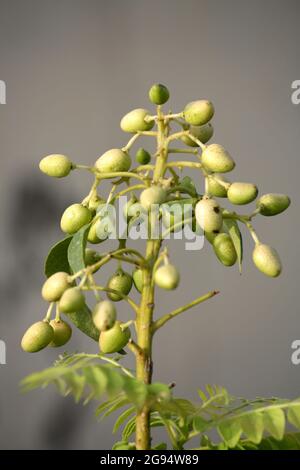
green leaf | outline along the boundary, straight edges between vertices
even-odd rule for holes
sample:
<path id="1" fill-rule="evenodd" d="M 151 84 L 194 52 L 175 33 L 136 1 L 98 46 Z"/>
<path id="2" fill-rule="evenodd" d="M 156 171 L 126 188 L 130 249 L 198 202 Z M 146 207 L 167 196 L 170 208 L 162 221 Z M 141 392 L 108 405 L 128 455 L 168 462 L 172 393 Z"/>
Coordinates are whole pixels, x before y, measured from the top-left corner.
<path id="1" fill-rule="evenodd" d="M 127 409 L 122 413 L 119 416 L 116 421 L 113 428 L 113 433 L 116 433 L 121 425 L 127 420 L 132 413 L 134 413 L 135 409 L 135 407 L 131 407 Z"/>
<path id="2" fill-rule="evenodd" d="M 242 237 L 238 224 L 235 220 L 231 219 L 223 219 L 223 222 L 231 238 L 235 248 L 237 255 L 240 274 L 242 270 L 243 250 L 243 246 Z"/>
<path id="3" fill-rule="evenodd" d="M 240 441 L 240 443 L 245 450 L 253 450 L 253 446 L 255 450 L 300 450 L 300 433 L 286 433 L 280 441 L 272 437 L 267 437 L 263 439 L 260 443 L 254 446 L 253 444 L 247 441 Z"/>
<path id="4" fill-rule="evenodd" d="M 125 426 L 122 433 L 122 440 L 126 441 L 135 431 L 136 422 L 136 418 L 134 415 L 133 417 L 129 419 L 129 420 Z"/>
<path id="5" fill-rule="evenodd" d="M 74 274 L 75 273 L 85 268 L 85 247 L 86 249 L 88 231 L 90 227 L 90 223 L 84 226 L 73 236 L 68 248 L 68 258 L 69 264 Z"/>
<path id="6" fill-rule="evenodd" d="M 243 431 L 249 440 L 257 444 L 261 441 L 263 434 L 264 429 L 264 425 L 262 413 L 255 411 L 255 412 L 247 414 L 242 415 L 239 419 L 240 419 L 241 426 Z"/>
<path id="7" fill-rule="evenodd" d="M 300 403 L 298 404 L 293 404 L 288 408 L 287 417 L 289 422 L 295 427 L 300 429 Z"/>
<path id="8" fill-rule="evenodd" d="M 263 418 L 264 426 L 267 432 L 269 432 L 275 439 L 280 440 L 282 439 L 284 434 L 285 428 L 285 416 L 283 410 L 279 408 L 275 408 L 273 409 L 267 410 L 263 412 Z"/>
<path id="9" fill-rule="evenodd" d="M 167 450 L 167 444 L 163 442 L 160 443 L 151 448 L 151 450 Z"/>
<path id="10" fill-rule="evenodd" d="M 237 444 L 239 440 L 242 433 L 242 428 L 240 423 L 239 420 L 231 420 L 233 419 L 222 422 L 217 428 L 218 432 L 220 436 L 225 442 L 229 447 L 235 447 Z"/>
<path id="11" fill-rule="evenodd" d="M 195 416 L 193 420 L 193 427 L 194 431 L 201 433 L 204 431 L 205 431 L 209 424 L 207 420 L 206 420 L 200 416 Z"/>
<path id="12" fill-rule="evenodd" d="M 99 332 L 95 326 L 92 320 L 92 317 L 91 312 L 87 305 L 85 305 L 80 311 L 67 314 L 66 314 L 68 317 L 76 327 L 84 333 L 91 338 L 96 341 L 98 341 L 99 337 Z"/>
<path id="13" fill-rule="evenodd" d="M 63 271 L 71 274 L 71 270 L 68 259 L 68 250 L 70 243 L 72 239 L 72 236 L 70 236 L 56 243 L 50 250 L 48 254 L 45 262 L 44 271 L 46 276 L 49 277 L 57 272 Z"/>

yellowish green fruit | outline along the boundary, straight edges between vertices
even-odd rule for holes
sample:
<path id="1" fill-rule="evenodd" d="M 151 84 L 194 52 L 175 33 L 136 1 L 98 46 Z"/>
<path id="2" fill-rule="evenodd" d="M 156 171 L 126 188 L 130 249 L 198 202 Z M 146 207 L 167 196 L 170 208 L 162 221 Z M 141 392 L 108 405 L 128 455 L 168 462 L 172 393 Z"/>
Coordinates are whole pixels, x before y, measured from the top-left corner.
<path id="1" fill-rule="evenodd" d="M 192 125 L 199 126 L 205 124 L 210 121 L 214 114 L 214 109 L 213 105 L 210 101 L 206 100 L 197 100 L 187 104 L 184 110 L 184 117 L 187 122 Z"/>
<path id="2" fill-rule="evenodd" d="M 148 188 L 143 191 L 142 192 L 140 196 L 140 202 L 142 206 L 146 211 L 150 210 L 152 205 L 159 205 L 165 202 L 167 197 L 167 193 L 165 189 L 160 186 L 153 186 Z"/>
<path id="3" fill-rule="evenodd" d="M 210 144 L 203 150 L 201 158 L 202 163 L 206 170 L 219 173 L 225 173 L 233 170 L 235 166 L 235 163 L 232 158 L 229 154 L 224 147 L 218 144 Z"/>
<path id="4" fill-rule="evenodd" d="M 122 329 L 122 325 L 120 321 L 116 321 L 113 327 L 106 331 L 101 332 L 99 339 L 99 344 L 101 352 L 105 354 L 115 353 L 119 351 L 125 347 L 130 339 L 131 333 L 129 328 Z"/>
<path id="5" fill-rule="evenodd" d="M 209 194 L 215 197 L 227 198 L 227 192 L 230 185 L 230 184 L 222 175 L 216 174 L 208 177 L 208 190 Z M 221 184 L 219 181 L 223 182 L 225 184 Z M 217 179 L 213 177 L 216 175 Z"/>
<path id="6" fill-rule="evenodd" d="M 51 320 L 50 324 L 54 331 L 54 335 L 52 340 L 49 344 L 49 346 L 54 347 L 59 347 L 65 345 L 70 339 L 72 335 L 72 330 L 69 324 L 68 323 L 61 320 Z"/>
<path id="7" fill-rule="evenodd" d="M 128 153 L 120 149 L 110 149 L 101 156 L 98 159 L 95 163 L 95 169 L 101 173 L 122 172 L 128 171 L 131 165 L 131 159 Z"/>
<path id="8" fill-rule="evenodd" d="M 211 123 L 207 123 L 201 126 L 189 126 L 188 131 L 201 142 L 205 144 L 207 142 L 208 142 L 213 135 L 214 131 L 213 127 Z M 193 147 L 198 147 L 198 144 L 188 136 L 184 136 L 183 135 L 182 140 L 186 145 Z"/>
<path id="9" fill-rule="evenodd" d="M 97 195 L 96 195 L 89 200 L 88 207 L 90 211 L 94 214 L 98 210 L 100 206 L 102 206 L 106 205 L 106 201 L 102 198 L 101 198 Z"/>
<path id="10" fill-rule="evenodd" d="M 107 284 L 107 288 L 120 292 L 121 295 L 112 292 L 108 292 L 107 295 L 109 299 L 115 301 L 119 301 L 123 299 L 123 297 L 128 295 L 132 287 L 133 281 L 131 275 L 127 273 L 121 269 L 118 269 L 113 276 L 111 276 Z"/>
<path id="11" fill-rule="evenodd" d="M 86 207 L 80 204 L 76 203 L 68 207 L 64 212 L 61 218 L 60 224 L 62 231 L 68 234 L 73 234 L 77 232 L 81 228 L 92 220 L 92 212 Z"/>
<path id="12" fill-rule="evenodd" d="M 93 310 L 92 315 L 93 321 L 96 327 L 100 331 L 104 331 L 108 330 L 113 327 L 116 321 L 117 314 L 116 309 L 113 303 L 107 299 L 96 304 L 95 308 Z"/>
<path id="13" fill-rule="evenodd" d="M 164 384 L 158 383 L 151 383 L 148 388 L 148 392 L 150 396 L 153 395 L 157 401 L 168 401 L 171 399 L 172 395 L 171 391 L 169 386 Z"/>
<path id="14" fill-rule="evenodd" d="M 65 290 L 69 288 L 72 284 L 69 280 L 69 274 L 65 272 L 57 272 L 48 278 L 43 285 L 41 294 L 44 299 L 49 302 L 58 301 L 61 297 Z"/>
<path id="15" fill-rule="evenodd" d="M 133 272 L 132 278 L 133 276 L 133 281 L 134 285 L 137 290 L 137 291 L 141 293 L 143 288 L 143 273 L 142 269 L 138 268 L 136 268 Z"/>
<path id="16" fill-rule="evenodd" d="M 265 195 L 261 196 L 257 202 L 257 207 L 262 215 L 267 216 L 274 216 L 281 213 L 286 210 L 289 206 L 291 201 L 287 195 L 270 193 Z"/>
<path id="17" fill-rule="evenodd" d="M 213 247 L 216 255 L 219 260 L 222 264 L 226 266 L 230 266 L 234 265 L 237 259 L 237 254 L 231 238 L 228 234 L 224 233 L 220 233 L 214 238 L 213 243 Z"/>
<path id="18" fill-rule="evenodd" d="M 252 258 L 255 265 L 261 272 L 270 277 L 277 277 L 281 272 L 282 268 L 280 259 L 278 254 L 276 250 L 268 245 L 264 244 L 257 244 L 253 252 Z"/>
<path id="19" fill-rule="evenodd" d="M 136 153 L 135 157 L 138 164 L 139 163 L 141 165 L 145 165 L 149 163 L 151 160 L 151 156 L 149 152 L 143 148 L 139 148 Z"/>
<path id="20" fill-rule="evenodd" d="M 89 243 L 96 244 L 100 243 L 104 241 L 108 238 L 109 234 L 108 227 L 108 223 L 105 222 L 105 220 L 97 219 L 92 224 L 89 229 L 87 237 L 87 240 Z"/>
<path id="21" fill-rule="evenodd" d="M 175 289 L 178 285 L 180 280 L 180 276 L 178 271 L 175 266 L 174 266 L 170 264 L 166 264 L 166 265 L 160 267 L 155 271 L 154 276 L 154 280 L 157 286 L 159 286 L 159 287 L 167 290 L 171 290 Z"/>
<path id="22" fill-rule="evenodd" d="M 168 101 L 170 94 L 169 96 L 169 91 L 166 86 L 165 86 L 161 84 L 155 84 L 150 88 L 149 93 L 149 98 L 151 102 L 157 105 L 162 105 Z"/>
<path id="23" fill-rule="evenodd" d="M 219 233 L 209 232 L 204 232 L 205 237 L 210 244 L 213 244 L 214 240 L 218 234 Z"/>
<path id="24" fill-rule="evenodd" d="M 85 303 L 85 298 L 81 290 L 77 287 L 71 287 L 64 291 L 61 298 L 60 297 L 59 306 L 59 310 L 64 313 L 68 313 L 77 312 L 81 310 L 84 307 Z"/>
<path id="25" fill-rule="evenodd" d="M 138 205 L 138 200 L 135 194 L 132 194 L 127 203 L 124 205 L 123 210 L 124 218 L 127 219 L 140 214 L 137 213 L 141 211 L 141 208 L 139 204 Z"/>
<path id="26" fill-rule="evenodd" d="M 254 184 L 237 182 L 231 184 L 228 190 L 227 195 L 229 201 L 233 204 L 242 205 L 250 203 L 257 197 L 258 191 L 257 187 Z"/>
<path id="27" fill-rule="evenodd" d="M 39 321 L 30 326 L 24 335 L 21 342 L 21 346 L 24 351 L 32 353 L 37 352 L 45 348 L 52 340 L 54 335 L 54 331 L 47 321 Z"/>
<path id="28" fill-rule="evenodd" d="M 221 230 L 223 221 L 220 207 L 216 200 L 209 198 L 204 198 L 196 204 L 195 213 L 196 219 L 201 228 L 206 232 L 212 232 L 216 233 Z"/>
<path id="29" fill-rule="evenodd" d="M 122 119 L 120 123 L 121 129 L 125 132 L 133 133 L 151 130 L 154 125 L 154 121 L 150 121 L 148 122 L 145 120 L 150 114 L 148 110 L 143 108 L 139 108 L 133 110 L 125 115 Z"/>
<path id="30" fill-rule="evenodd" d="M 55 154 L 44 157 L 39 163 L 39 167 L 41 171 L 49 176 L 59 178 L 66 177 L 70 172 L 73 166 L 71 160 L 67 156 L 59 154 Z"/>

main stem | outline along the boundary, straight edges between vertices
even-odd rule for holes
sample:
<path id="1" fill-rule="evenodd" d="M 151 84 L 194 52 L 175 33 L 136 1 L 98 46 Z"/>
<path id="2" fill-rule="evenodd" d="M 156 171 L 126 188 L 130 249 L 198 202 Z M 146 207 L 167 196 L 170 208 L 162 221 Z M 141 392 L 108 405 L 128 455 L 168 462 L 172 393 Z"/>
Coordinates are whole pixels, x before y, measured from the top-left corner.
<path id="1" fill-rule="evenodd" d="M 152 358 L 152 329 L 154 305 L 154 286 L 152 281 L 153 271 L 153 266 L 158 257 L 161 246 L 161 240 L 153 239 L 148 239 L 146 249 L 146 264 L 143 270 L 143 288 L 141 296 L 141 300 L 136 324 L 137 328 L 137 343 L 140 349 L 136 356 L 136 378 L 147 384 L 151 384 L 153 367 Z M 167 158 L 166 137 L 167 128 L 164 121 L 164 118 L 158 106 L 158 123 L 157 146 L 157 158 L 155 166 L 153 179 L 156 184 L 163 177 L 165 168 L 165 163 Z M 144 406 L 137 414 L 136 421 L 136 450 L 149 450 L 151 446 L 150 419 L 150 410 L 148 406 Z"/>

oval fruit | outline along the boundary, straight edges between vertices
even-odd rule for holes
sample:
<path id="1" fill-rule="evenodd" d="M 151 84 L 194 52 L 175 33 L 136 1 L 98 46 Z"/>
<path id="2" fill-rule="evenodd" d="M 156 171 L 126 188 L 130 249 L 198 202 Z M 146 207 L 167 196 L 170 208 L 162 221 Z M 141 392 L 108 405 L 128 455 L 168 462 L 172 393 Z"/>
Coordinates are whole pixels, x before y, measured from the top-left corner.
<path id="1" fill-rule="evenodd" d="M 167 195 L 167 193 L 165 189 L 160 186 L 152 186 L 142 191 L 140 195 L 140 202 L 142 206 L 146 211 L 150 210 L 152 205 L 159 205 L 166 201 Z"/>
<path id="2" fill-rule="evenodd" d="M 120 321 L 116 321 L 113 327 L 106 331 L 101 332 L 99 339 L 99 343 L 100 349 L 104 354 L 115 353 L 119 351 L 124 348 L 130 339 L 131 333 L 129 328 L 125 328 L 123 332 Z"/>
<path id="3" fill-rule="evenodd" d="M 89 229 L 87 237 L 87 241 L 92 244 L 96 244 L 100 243 L 104 241 L 109 237 L 108 224 L 105 220 L 97 219 L 92 224 Z"/>
<path id="4" fill-rule="evenodd" d="M 24 335 L 21 342 L 21 346 L 24 351 L 32 353 L 37 352 L 45 348 L 52 341 L 54 334 L 53 328 L 49 324 L 48 322 L 44 321 L 39 321 L 30 326 Z"/>
<path id="5" fill-rule="evenodd" d="M 60 299 L 59 304 L 59 310 L 64 313 L 68 313 L 77 312 L 81 310 L 84 306 L 85 304 L 85 298 L 80 288 L 76 287 L 72 287 L 65 290 Z"/>
<path id="6" fill-rule="evenodd" d="M 49 346 L 54 347 L 59 347 L 65 345 L 70 339 L 72 335 L 72 330 L 69 324 L 61 320 L 51 320 L 50 324 L 54 331 L 54 335 L 52 340 L 49 344 Z"/>
<path id="7" fill-rule="evenodd" d="M 49 302 L 58 301 L 61 297 L 65 290 L 69 288 L 73 284 L 69 280 L 69 274 L 65 272 L 57 272 L 48 278 L 43 285 L 41 292 L 43 299 Z"/>
<path id="8" fill-rule="evenodd" d="M 257 202 L 257 207 L 262 215 L 267 216 L 274 216 L 281 213 L 286 210 L 289 206 L 291 201 L 287 195 L 270 193 L 265 195 L 261 196 Z"/>
<path id="9" fill-rule="evenodd" d="M 151 160 L 151 156 L 150 153 L 143 148 L 139 148 L 136 153 L 135 157 L 138 164 L 139 163 L 140 165 L 144 165 L 148 164 Z"/>
<path id="10" fill-rule="evenodd" d="M 68 234 L 73 234 L 77 232 L 81 228 L 92 220 L 92 214 L 90 210 L 82 205 L 77 203 L 68 207 L 64 212 L 62 216 L 60 224 L 62 231 Z"/>
<path id="11" fill-rule="evenodd" d="M 195 209 L 195 213 L 196 219 L 201 228 L 206 232 L 215 232 L 213 233 L 219 232 L 222 227 L 223 220 L 221 210 L 219 204 L 213 199 L 202 198 L 196 205 Z"/>
<path id="12" fill-rule="evenodd" d="M 111 149 L 102 154 L 95 163 L 95 167 L 99 172 L 103 173 L 120 172 L 124 172 L 128 171 L 131 165 L 131 159 L 128 153 L 120 149 Z"/>
<path id="13" fill-rule="evenodd" d="M 65 177 L 69 174 L 71 170 L 73 165 L 71 161 L 67 156 L 59 154 L 52 154 L 54 155 L 49 155 L 43 158 L 39 163 L 39 167 L 41 171 L 49 176 L 59 178 Z"/>
<path id="14" fill-rule="evenodd" d="M 256 245 L 252 255 L 253 261 L 255 265 L 261 272 L 270 277 L 277 277 L 281 272 L 282 268 L 280 259 L 277 251 L 273 248 L 265 244 Z"/>
<path id="15" fill-rule="evenodd" d="M 219 260 L 222 264 L 226 266 L 230 266 L 234 265 L 237 259 L 237 254 L 231 238 L 228 234 L 224 233 L 219 233 L 213 241 L 213 247 L 216 255 Z"/>
<path id="16" fill-rule="evenodd" d="M 253 184 L 249 183 L 243 183 L 237 182 L 231 184 L 227 192 L 227 196 L 229 201 L 233 204 L 242 205 L 250 203 L 257 197 L 258 191 L 257 187 Z"/>
<path id="17" fill-rule="evenodd" d="M 187 122 L 192 125 L 199 126 L 205 124 L 210 121 L 214 114 L 214 109 L 213 105 L 210 101 L 206 100 L 197 100 L 187 104 L 184 110 L 184 117 Z"/>
<path id="18" fill-rule="evenodd" d="M 222 175 L 217 174 L 208 176 L 208 190 L 209 194 L 215 197 L 219 197 L 223 198 L 227 197 L 228 187 L 229 189 L 230 184 Z M 224 185 L 219 182 L 220 179 L 223 183 L 226 183 Z M 217 179 L 214 178 L 214 176 L 217 176 Z"/>
<path id="19" fill-rule="evenodd" d="M 171 290 L 175 289 L 178 285 L 180 280 L 180 276 L 178 271 L 177 271 L 176 267 L 170 264 L 166 264 L 166 265 L 160 267 L 155 271 L 154 276 L 154 280 L 157 286 L 158 286 L 164 289 Z"/>
<path id="20" fill-rule="evenodd" d="M 213 127 L 211 123 L 207 123 L 201 126 L 190 126 L 189 128 L 189 132 L 201 142 L 205 144 L 213 135 L 214 131 Z M 181 140 L 187 145 L 193 147 L 198 147 L 198 144 L 194 141 L 188 136 L 183 136 Z"/>
<path id="21" fill-rule="evenodd" d="M 88 206 L 89 210 L 94 214 L 98 209 L 100 206 L 104 206 L 106 205 L 106 201 L 98 196 L 97 194 L 96 196 L 92 197 L 89 201 Z"/>
<path id="22" fill-rule="evenodd" d="M 169 91 L 166 86 L 165 86 L 161 84 L 155 84 L 150 88 L 149 93 L 149 98 L 151 102 L 157 105 L 161 105 L 167 102 L 169 98 Z"/>
<path id="23" fill-rule="evenodd" d="M 133 281 L 134 285 L 137 290 L 137 291 L 141 293 L 143 288 L 143 273 L 142 269 L 138 268 L 136 268 L 133 272 L 132 278 L 133 276 Z"/>
<path id="24" fill-rule="evenodd" d="M 113 303 L 108 300 L 104 300 L 97 303 L 92 313 L 93 321 L 96 327 L 100 331 L 104 331 L 108 330 L 113 327 L 116 321 L 117 314 L 116 309 Z"/>
<path id="25" fill-rule="evenodd" d="M 233 170 L 235 166 L 235 163 L 232 158 L 229 154 L 224 147 L 218 144 L 211 144 L 205 148 L 202 153 L 201 159 L 202 163 L 206 170 L 221 173 L 225 173 Z"/>
<path id="26" fill-rule="evenodd" d="M 124 116 L 121 121 L 120 124 L 121 129 L 125 132 L 133 133 L 147 131 L 152 129 L 154 125 L 154 121 L 148 122 L 144 119 L 150 115 L 149 111 L 143 108 L 139 108 L 131 111 Z"/>
<path id="27" fill-rule="evenodd" d="M 109 280 L 107 284 L 107 288 L 120 292 L 121 296 L 116 293 L 111 292 L 107 292 L 107 296 L 112 300 L 115 301 L 119 301 L 123 299 L 123 296 L 127 296 L 130 291 L 131 290 L 133 281 L 131 275 L 125 272 L 121 269 L 120 269 L 116 271 L 116 272 Z"/>

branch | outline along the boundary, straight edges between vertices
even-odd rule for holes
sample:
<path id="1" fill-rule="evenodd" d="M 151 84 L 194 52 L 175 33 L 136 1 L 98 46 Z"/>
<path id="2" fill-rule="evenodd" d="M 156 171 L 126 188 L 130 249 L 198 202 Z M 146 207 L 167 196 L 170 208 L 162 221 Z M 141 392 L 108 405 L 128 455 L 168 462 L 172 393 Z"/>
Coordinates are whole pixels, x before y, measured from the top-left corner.
<path id="1" fill-rule="evenodd" d="M 152 332 L 154 333 L 160 328 L 167 322 L 178 315 L 195 306 L 211 298 L 219 293 L 219 291 L 212 291 L 208 293 L 183 306 L 163 316 L 154 322 L 152 326 Z"/>

